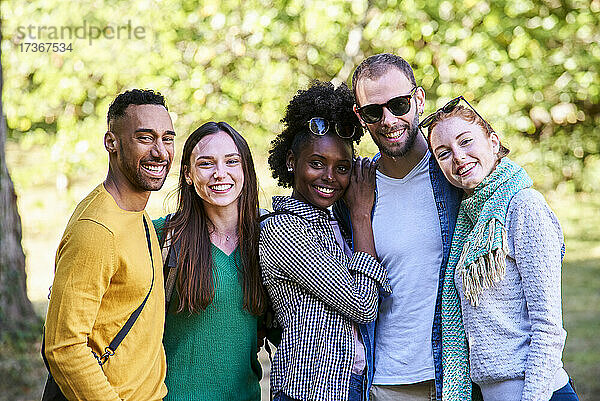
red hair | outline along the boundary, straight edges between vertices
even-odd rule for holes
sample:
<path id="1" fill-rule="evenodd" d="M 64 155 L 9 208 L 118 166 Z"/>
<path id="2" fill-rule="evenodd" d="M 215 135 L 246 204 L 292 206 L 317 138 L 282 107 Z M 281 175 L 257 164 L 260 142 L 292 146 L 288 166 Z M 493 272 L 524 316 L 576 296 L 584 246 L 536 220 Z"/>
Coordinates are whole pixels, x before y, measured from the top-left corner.
<path id="1" fill-rule="evenodd" d="M 485 134 L 489 137 L 494 131 L 488 123 L 480 117 L 472 110 L 461 105 L 458 105 L 448 112 L 440 110 L 436 112 L 432 121 L 428 128 L 427 140 L 431 149 L 430 138 L 431 134 L 434 128 L 439 122 L 452 117 L 458 117 L 470 123 L 474 123 L 480 126 Z M 498 160 L 510 153 L 509 149 L 504 146 L 499 142 Z"/>

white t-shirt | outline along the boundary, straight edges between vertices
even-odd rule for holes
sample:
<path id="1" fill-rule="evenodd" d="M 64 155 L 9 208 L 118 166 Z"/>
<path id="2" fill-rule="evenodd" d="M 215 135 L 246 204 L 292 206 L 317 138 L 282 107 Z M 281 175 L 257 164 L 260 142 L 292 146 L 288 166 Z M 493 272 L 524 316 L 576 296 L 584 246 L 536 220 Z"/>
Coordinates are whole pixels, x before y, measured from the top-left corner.
<path id="1" fill-rule="evenodd" d="M 439 272 L 443 254 L 440 223 L 428 169 L 430 154 L 428 151 L 419 163 L 402 179 L 391 178 L 377 171 L 376 179 L 378 192 L 373 222 L 373 228 L 378 259 L 386 267 L 393 293 L 380 304 L 375 336 L 375 374 L 373 383 L 379 385 L 411 384 L 435 378 L 432 344 L 432 329 L 439 279 Z"/>

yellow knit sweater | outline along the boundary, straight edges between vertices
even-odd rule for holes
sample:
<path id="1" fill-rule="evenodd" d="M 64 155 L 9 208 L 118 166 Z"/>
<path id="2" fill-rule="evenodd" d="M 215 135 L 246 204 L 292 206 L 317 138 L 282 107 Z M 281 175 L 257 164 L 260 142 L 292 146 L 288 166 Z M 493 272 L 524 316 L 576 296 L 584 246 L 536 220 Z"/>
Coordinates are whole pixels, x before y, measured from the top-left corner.
<path id="1" fill-rule="evenodd" d="M 164 382 L 166 365 L 162 339 L 164 323 L 164 293 L 161 255 L 158 241 L 150 220 L 145 212 L 131 212 L 120 209 L 101 183 L 77 207 L 68 223 L 57 251 L 55 276 L 46 320 L 45 337 L 46 355 L 52 374 L 68 400 L 161 400 L 167 392 Z M 152 277 L 151 265 L 143 222 L 143 217 L 149 223 L 155 271 L 154 285 L 145 307 L 116 352 L 101 369 L 91 351 L 101 355 L 135 309 L 140 305 L 150 288 Z"/>

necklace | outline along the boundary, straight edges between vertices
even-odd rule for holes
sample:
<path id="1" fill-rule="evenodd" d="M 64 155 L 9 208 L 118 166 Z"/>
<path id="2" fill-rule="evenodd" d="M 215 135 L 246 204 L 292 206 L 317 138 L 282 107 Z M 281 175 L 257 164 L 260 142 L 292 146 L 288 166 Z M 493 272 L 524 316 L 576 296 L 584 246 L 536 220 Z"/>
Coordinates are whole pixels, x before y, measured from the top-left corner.
<path id="1" fill-rule="evenodd" d="M 235 238 L 236 234 L 231 234 L 223 233 L 215 229 L 214 230 L 213 232 L 222 238 L 225 237 L 225 241 L 230 241 L 234 236 Z"/>

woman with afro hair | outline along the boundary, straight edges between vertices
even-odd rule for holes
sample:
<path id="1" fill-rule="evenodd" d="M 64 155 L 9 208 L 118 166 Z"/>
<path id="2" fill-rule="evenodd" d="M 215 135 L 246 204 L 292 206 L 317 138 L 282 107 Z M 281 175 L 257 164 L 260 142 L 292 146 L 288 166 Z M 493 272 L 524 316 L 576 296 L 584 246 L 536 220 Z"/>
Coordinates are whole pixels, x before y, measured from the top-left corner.
<path id="1" fill-rule="evenodd" d="M 272 303 L 276 318 L 282 329 L 282 338 L 271 366 L 271 391 L 277 401 L 300 400 L 367 400 L 367 371 L 373 368 L 365 362 L 365 347 L 372 346 L 361 333 L 360 326 L 376 319 L 379 294 L 386 295 L 390 290 L 386 271 L 377 260 L 371 224 L 371 209 L 373 204 L 376 166 L 367 159 L 353 159 L 353 143 L 359 141 L 363 132 L 352 110 L 353 97 L 345 83 L 336 88 L 330 83 L 316 81 L 309 89 L 298 91 L 288 105 L 283 121 L 284 129 L 272 142 L 269 163 L 273 175 L 282 187 L 292 187 L 292 195 L 273 197 L 273 212 L 265 217 L 259 240 L 259 253 L 263 280 Z M 350 249 L 328 207 L 343 198 L 350 211 L 354 249 Z"/>

